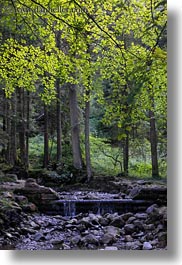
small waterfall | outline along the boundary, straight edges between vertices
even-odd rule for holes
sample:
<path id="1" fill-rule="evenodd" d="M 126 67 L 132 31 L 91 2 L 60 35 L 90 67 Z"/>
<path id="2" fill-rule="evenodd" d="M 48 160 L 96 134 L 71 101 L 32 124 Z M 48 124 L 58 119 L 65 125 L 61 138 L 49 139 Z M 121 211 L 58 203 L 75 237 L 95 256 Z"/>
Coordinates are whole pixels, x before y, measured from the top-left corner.
<path id="1" fill-rule="evenodd" d="M 59 213 L 61 215 L 68 217 L 73 217 L 78 214 L 81 213 L 87 213 L 91 212 L 95 214 L 102 215 L 106 213 L 113 213 L 118 212 L 116 213 L 120 214 L 128 212 L 140 212 L 145 211 L 147 207 L 154 203 L 153 202 L 153 201 L 140 200 L 124 199 L 120 199 L 98 200 L 81 200 L 77 199 L 79 200 L 61 200 L 55 201 L 51 204 L 52 206 L 51 214 L 55 214 Z"/>
<path id="2" fill-rule="evenodd" d="M 68 217 L 72 217 L 75 216 L 76 212 L 75 201 L 66 201 L 63 203 L 64 207 L 64 216 Z"/>

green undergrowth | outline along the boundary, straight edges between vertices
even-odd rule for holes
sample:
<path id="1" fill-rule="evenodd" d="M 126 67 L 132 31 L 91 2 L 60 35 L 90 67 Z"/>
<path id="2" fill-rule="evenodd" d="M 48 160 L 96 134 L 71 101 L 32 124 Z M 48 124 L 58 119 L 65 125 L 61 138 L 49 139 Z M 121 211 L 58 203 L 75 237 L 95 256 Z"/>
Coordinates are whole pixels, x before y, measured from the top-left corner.
<path id="1" fill-rule="evenodd" d="M 98 175 L 115 176 L 123 172 L 122 163 L 123 158 L 121 148 L 111 145 L 106 138 L 93 137 L 91 134 L 90 139 L 90 148 L 92 168 L 95 174 Z M 130 146 L 129 172 L 129 176 L 133 176 L 139 178 L 151 178 L 152 168 L 150 157 L 150 147 L 149 142 L 145 141 L 141 142 L 133 142 Z M 41 168 L 42 166 L 44 148 L 43 141 L 43 136 L 39 135 L 30 139 L 30 168 Z M 63 159 L 62 161 L 66 168 L 72 168 L 72 161 L 71 148 L 69 144 L 63 146 Z M 56 159 L 56 146 L 55 139 L 52 139 L 49 144 L 50 148 L 50 162 L 54 163 Z M 167 170 L 167 165 L 165 160 L 159 159 L 159 165 L 160 177 L 165 178 Z M 84 137 L 82 135 L 81 140 L 81 145 L 83 160 L 85 161 Z"/>

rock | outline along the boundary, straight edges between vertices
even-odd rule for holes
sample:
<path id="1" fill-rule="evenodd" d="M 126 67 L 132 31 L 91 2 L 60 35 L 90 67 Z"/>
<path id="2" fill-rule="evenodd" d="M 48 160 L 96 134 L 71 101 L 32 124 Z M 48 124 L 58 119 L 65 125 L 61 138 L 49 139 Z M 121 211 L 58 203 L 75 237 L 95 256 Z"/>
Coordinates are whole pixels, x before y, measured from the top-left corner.
<path id="1" fill-rule="evenodd" d="M 23 211 L 27 213 L 36 212 L 37 210 L 37 206 L 33 203 L 29 203 L 22 206 Z"/>
<path id="2" fill-rule="evenodd" d="M 90 217 L 85 217 L 83 218 L 77 223 L 80 224 L 84 225 L 84 227 L 89 228 L 93 226 L 92 223 L 92 219 L 91 221 Z"/>
<path id="3" fill-rule="evenodd" d="M 81 239 L 80 235 L 77 235 L 71 238 L 71 243 L 74 245 L 78 245 L 81 240 Z"/>
<path id="4" fill-rule="evenodd" d="M 28 202 L 28 201 L 27 197 L 26 197 L 22 195 L 16 195 L 15 197 L 15 201 L 20 204 L 22 205 L 23 204 L 27 204 Z"/>
<path id="5" fill-rule="evenodd" d="M 132 235 L 126 235 L 125 237 L 125 241 L 128 242 L 133 242 L 135 240 L 130 236 Z"/>
<path id="6" fill-rule="evenodd" d="M 136 213 L 135 216 L 137 219 L 144 219 L 144 220 L 148 218 L 148 214 L 146 213 Z"/>
<path id="7" fill-rule="evenodd" d="M 161 241 L 165 241 L 167 244 L 167 232 L 160 232 L 158 235 L 158 241 L 160 242 Z"/>
<path id="8" fill-rule="evenodd" d="M 133 242 L 126 242 L 125 249 L 128 250 L 141 250 L 142 246 L 143 245 L 139 242 L 141 241 L 135 241 Z"/>
<path id="9" fill-rule="evenodd" d="M 104 232 L 107 233 L 108 233 L 115 237 L 119 237 L 121 232 L 121 229 L 118 228 L 113 226 L 108 226 L 104 228 Z"/>
<path id="10" fill-rule="evenodd" d="M 133 217 L 133 213 L 129 212 L 127 213 L 125 213 L 121 215 L 122 219 L 125 221 L 126 221 L 131 217 Z"/>
<path id="11" fill-rule="evenodd" d="M 156 232 L 159 233 L 159 232 L 164 230 L 164 225 L 163 224 L 159 224 L 157 227 Z"/>
<path id="12" fill-rule="evenodd" d="M 110 214 L 112 213 L 106 213 L 104 216 L 104 218 L 107 218 L 109 222 L 111 222 L 116 218 L 118 217 L 118 213 Z"/>
<path id="13" fill-rule="evenodd" d="M 155 225 L 153 224 L 144 224 L 143 226 L 144 230 L 149 231 L 151 231 L 155 229 Z"/>
<path id="14" fill-rule="evenodd" d="M 146 213 L 149 214 L 156 213 L 157 211 L 158 205 L 156 204 L 154 204 L 150 206 L 146 209 Z"/>
<path id="15" fill-rule="evenodd" d="M 151 244 L 148 242 L 144 242 L 143 245 L 143 250 L 151 250 L 153 248 Z"/>
<path id="16" fill-rule="evenodd" d="M 118 227 L 121 228 L 125 225 L 125 222 L 121 216 L 118 216 L 114 218 L 113 219 L 110 224 L 112 226 Z"/>
<path id="17" fill-rule="evenodd" d="M 109 224 L 109 220 L 107 218 L 101 217 L 99 220 L 100 225 L 105 226 L 107 226 Z"/>
<path id="18" fill-rule="evenodd" d="M 136 217 L 132 216 L 128 218 L 127 223 L 128 224 L 129 224 L 133 223 L 136 219 Z"/>
<path id="19" fill-rule="evenodd" d="M 167 188 L 165 187 L 151 186 L 153 187 L 142 187 L 137 186 L 130 191 L 129 196 L 133 199 L 137 200 L 141 200 L 156 201 L 156 202 L 165 204 L 167 201 Z"/>
<path id="20" fill-rule="evenodd" d="M 104 235 L 101 237 L 100 242 L 103 244 L 109 244 L 115 242 L 120 236 L 120 232 L 121 232 L 119 228 L 112 226 L 108 226 L 104 228 Z"/>
<path id="21" fill-rule="evenodd" d="M 136 233 L 135 231 L 132 235 L 133 238 L 142 238 L 140 237 L 144 236 L 144 232 L 140 231 L 142 232 Z"/>
<path id="22" fill-rule="evenodd" d="M 59 238 L 53 239 L 50 240 L 50 243 L 54 245 L 58 245 L 63 243 L 64 241 L 64 239 L 60 237 Z"/>
<path id="23" fill-rule="evenodd" d="M 87 235 L 81 239 L 81 242 L 85 244 L 85 245 L 90 244 L 98 245 L 98 239 L 96 238 L 97 237 L 92 234 L 89 234 Z"/>
<path id="24" fill-rule="evenodd" d="M 45 239 L 44 235 L 42 233 L 38 232 L 34 235 L 33 239 L 36 241 L 39 241 Z"/>
<path id="25" fill-rule="evenodd" d="M 26 196 L 30 202 L 34 203 L 40 210 L 45 211 L 50 210 L 52 209 L 52 205 L 49 203 L 52 201 L 57 200 L 59 199 L 59 195 L 52 189 L 47 187 L 41 186 L 37 184 L 35 179 L 30 178 L 26 180 L 24 188 L 19 189 L 15 190 L 15 193 Z"/>
<path id="26" fill-rule="evenodd" d="M 71 248 L 69 245 L 64 243 L 63 245 L 62 243 L 62 247 L 60 249 L 66 250 L 70 250 Z"/>
<path id="27" fill-rule="evenodd" d="M 37 233 L 37 231 L 31 228 L 27 227 L 22 227 L 21 230 L 21 234 L 25 235 L 28 234 L 33 234 Z"/>
<path id="28" fill-rule="evenodd" d="M 100 240 L 101 243 L 104 244 L 108 244 L 112 243 L 116 241 L 116 239 L 112 234 L 106 233 L 105 233 Z"/>
<path id="29" fill-rule="evenodd" d="M 135 220 L 134 219 L 133 224 L 135 227 L 136 228 L 138 229 L 136 230 L 140 229 L 138 230 L 143 230 L 143 225 L 144 227 L 143 222 L 144 221 L 139 220 Z"/>
<path id="30" fill-rule="evenodd" d="M 32 178 L 28 178 L 25 183 L 25 188 L 38 188 L 39 186 L 36 181 L 36 180 Z"/>
<path id="31" fill-rule="evenodd" d="M 126 224 L 124 227 L 125 233 L 128 234 L 133 234 L 131 233 L 135 232 L 135 226 L 132 224 Z"/>

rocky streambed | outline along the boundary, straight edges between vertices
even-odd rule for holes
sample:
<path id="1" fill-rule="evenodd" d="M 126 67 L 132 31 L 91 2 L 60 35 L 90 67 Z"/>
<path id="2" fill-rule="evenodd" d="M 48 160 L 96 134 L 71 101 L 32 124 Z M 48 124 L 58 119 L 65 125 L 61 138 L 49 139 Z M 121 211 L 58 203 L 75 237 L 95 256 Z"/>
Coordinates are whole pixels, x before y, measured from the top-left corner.
<path id="1" fill-rule="evenodd" d="M 79 249 L 85 249 L 96 250 L 100 249 L 107 250 L 139 250 L 166 249 L 167 242 L 166 223 L 167 219 L 166 212 L 166 207 L 157 207 L 157 205 L 152 205 L 143 213 L 136 213 L 134 214 L 130 212 L 120 215 L 116 213 L 112 214 L 98 215 L 90 213 L 88 214 L 80 214 L 72 218 L 65 217 L 58 215 L 54 216 L 50 216 L 42 214 L 33 214 L 24 216 L 18 228 L 10 228 L 5 234 L 6 237 L 4 243 L 11 242 L 12 247 L 19 250 L 47 250 L 56 249 L 60 250 Z M 14 239 L 15 243 L 13 246 L 13 240 Z"/>
<path id="2" fill-rule="evenodd" d="M 166 192 L 164 185 L 151 186 L 143 182 L 134 183 L 134 184 L 126 182 L 120 183 L 120 190 L 114 193 L 112 193 L 90 190 L 77 190 L 57 192 L 47 187 L 41 186 L 34 180 L 28 179 L 25 183 L 17 181 L 9 187 L 6 183 L 8 190 L 4 191 L 0 199 L 0 249 L 35 250 L 74 250 L 78 249 L 87 250 L 155 250 L 167 249 L 167 211 L 165 198 Z M 82 212 L 78 213 L 73 216 L 63 216 L 59 212 L 49 215 L 44 210 L 46 205 L 50 206 L 49 201 L 66 200 L 77 200 L 81 201 L 102 200 L 110 200 L 131 199 L 132 197 L 138 199 L 144 198 L 146 199 L 155 198 L 154 202 L 147 206 L 144 210 L 126 211 L 122 213 L 116 212 L 108 212 L 104 213 L 100 212 L 94 213 L 91 209 L 84 213 Z"/>

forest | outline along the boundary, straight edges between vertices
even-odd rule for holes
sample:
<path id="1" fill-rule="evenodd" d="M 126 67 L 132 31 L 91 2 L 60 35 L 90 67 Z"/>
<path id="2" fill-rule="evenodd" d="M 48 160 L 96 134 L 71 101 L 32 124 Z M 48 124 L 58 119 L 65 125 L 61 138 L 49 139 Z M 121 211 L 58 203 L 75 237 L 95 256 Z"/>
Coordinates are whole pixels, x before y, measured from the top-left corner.
<path id="1" fill-rule="evenodd" d="M 13 180 L 16 174 L 20 182 L 32 178 L 46 186 L 52 186 L 51 181 L 55 182 L 57 186 L 63 188 L 69 185 L 76 187 L 77 191 L 84 185 L 102 186 L 107 184 L 107 180 L 150 181 L 157 183 L 165 183 L 167 176 L 167 1 L 162 0 L 33 0 L 0 0 L 0 179 L 0 185 Z M 0 193 L 5 191 L 1 188 Z"/>

